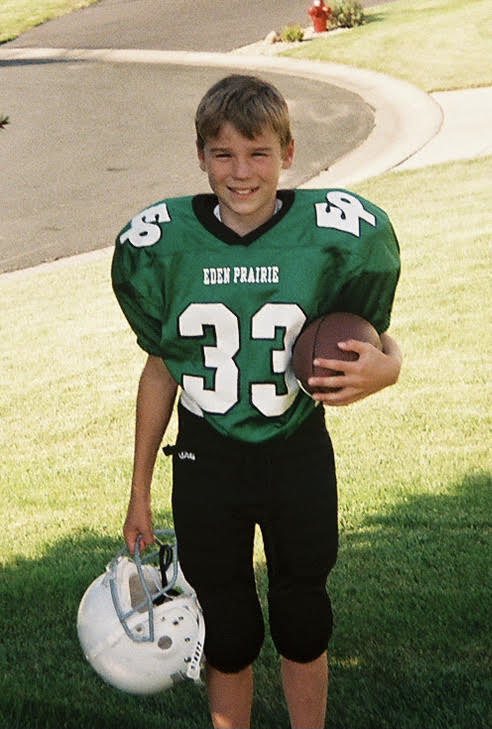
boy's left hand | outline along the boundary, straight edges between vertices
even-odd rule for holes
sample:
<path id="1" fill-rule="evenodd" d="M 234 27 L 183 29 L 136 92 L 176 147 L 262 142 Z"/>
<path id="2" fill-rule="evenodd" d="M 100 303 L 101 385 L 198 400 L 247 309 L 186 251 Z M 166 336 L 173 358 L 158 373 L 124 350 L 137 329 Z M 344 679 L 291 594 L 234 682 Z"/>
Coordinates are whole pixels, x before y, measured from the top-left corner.
<path id="1" fill-rule="evenodd" d="M 342 372 L 341 375 L 322 377 L 311 377 L 308 382 L 311 387 L 340 388 L 333 392 L 314 392 L 312 398 L 329 406 L 345 406 L 362 399 L 396 382 L 398 378 L 401 366 L 401 354 L 397 344 L 390 336 L 384 333 L 381 337 L 383 348 L 383 352 L 368 343 L 355 340 L 349 340 L 339 343 L 339 349 L 358 352 L 359 358 L 355 361 L 344 361 L 329 359 L 316 359 L 313 363 L 317 366 Z"/>

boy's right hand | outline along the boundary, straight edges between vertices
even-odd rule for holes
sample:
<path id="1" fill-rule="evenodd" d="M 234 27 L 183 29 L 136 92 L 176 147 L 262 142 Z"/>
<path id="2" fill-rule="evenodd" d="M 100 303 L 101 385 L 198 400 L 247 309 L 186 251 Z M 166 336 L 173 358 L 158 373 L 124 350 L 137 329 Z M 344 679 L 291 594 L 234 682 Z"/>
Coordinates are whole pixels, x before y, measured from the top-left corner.
<path id="1" fill-rule="evenodd" d="M 154 536 L 152 526 L 152 515 L 150 503 L 150 499 L 133 496 L 132 494 L 128 507 L 126 519 L 123 528 L 123 533 L 128 550 L 130 554 L 134 554 L 138 536 L 141 535 L 139 546 L 139 550 L 142 552 L 150 545 L 154 543 Z"/>

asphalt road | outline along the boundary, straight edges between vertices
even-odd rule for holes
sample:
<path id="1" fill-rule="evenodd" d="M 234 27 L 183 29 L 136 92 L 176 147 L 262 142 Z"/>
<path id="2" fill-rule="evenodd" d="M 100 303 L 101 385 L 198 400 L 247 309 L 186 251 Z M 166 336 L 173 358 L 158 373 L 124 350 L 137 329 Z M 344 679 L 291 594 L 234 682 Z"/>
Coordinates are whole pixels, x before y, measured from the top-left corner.
<path id="1" fill-rule="evenodd" d="M 9 44 L 15 47 L 117 48 L 132 48 L 226 52 L 262 39 L 272 30 L 280 31 L 287 24 L 298 23 L 305 28 L 311 24 L 307 9 L 313 3 L 309 0 L 229 0 L 222 2 L 213 0 L 109 0 L 102 1 L 33 29 Z M 386 0 L 367 0 L 361 4 L 366 7 L 378 4 Z"/>
<path id="2" fill-rule="evenodd" d="M 2 229 L 0 233 L 0 273 L 111 245 L 117 231 L 135 211 L 163 197 L 208 190 L 207 180 L 195 161 L 193 119 L 195 105 L 208 86 L 225 73 L 224 69 L 175 65 L 103 63 L 96 61 L 32 60 L 0 61 L 1 113 L 8 113 L 11 123 L 0 135 Z M 263 39 L 270 29 L 279 29 L 291 21 L 308 26 L 307 3 L 291 0 L 279 3 L 200 0 L 194 3 L 165 0 L 104 0 L 93 6 L 52 21 L 23 34 L 3 48 L 138 48 L 168 50 L 225 51 Z M 263 73 L 277 84 L 289 102 L 297 144 L 296 165 L 281 179 L 284 186 L 297 186 L 331 164 L 366 139 L 374 124 L 373 110 L 356 94 L 337 87 L 304 78 Z"/>

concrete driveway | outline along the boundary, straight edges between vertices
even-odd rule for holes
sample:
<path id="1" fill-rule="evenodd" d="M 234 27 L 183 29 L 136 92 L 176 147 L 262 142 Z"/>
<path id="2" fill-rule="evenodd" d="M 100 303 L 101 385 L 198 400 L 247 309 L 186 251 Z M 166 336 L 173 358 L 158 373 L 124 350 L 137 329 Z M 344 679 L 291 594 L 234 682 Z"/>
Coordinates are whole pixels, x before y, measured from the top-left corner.
<path id="1" fill-rule="evenodd" d="M 0 273 L 111 245 L 118 228 L 137 210 L 163 197 L 205 191 L 209 187 L 195 160 L 193 115 L 197 102 L 208 86 L 228 71 L 224 64 L 186 64 L 181 52 L 227 51 L 263 38 L 270 29 L 279 29 L 292 21 L 308 26 L 307 3 L 296 0 L 274 3 L 230 0 L 226 3 L 159 0 L 103 0 L 97 4 L 45 24 L 0 47 L 1 112 L 8 114 L 12 123 L 0 135 L 2 229 L 0 233 Z M 279 86 L 290 104 L 297 144 L 296 164 L 281 180 L 285 186 L 299 186 L 361 145 L 375 127 L 375 109 L 353 88 L 284 70 L 261 72 Z M 167 52 L 166 62 L 134 62 L 132 55 L 104 58 L 97 49 L 134 49 Z"/>

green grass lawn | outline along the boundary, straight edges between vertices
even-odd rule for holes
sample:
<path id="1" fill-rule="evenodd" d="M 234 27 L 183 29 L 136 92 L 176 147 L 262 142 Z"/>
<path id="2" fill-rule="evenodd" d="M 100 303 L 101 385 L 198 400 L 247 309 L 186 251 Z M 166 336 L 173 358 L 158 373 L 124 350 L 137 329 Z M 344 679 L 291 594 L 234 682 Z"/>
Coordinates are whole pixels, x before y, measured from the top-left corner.
<path id="1" fill-rule="evenodd" d="M 367 23 L 356 28 L 330 33 L 328 37 L 302 43 L 283 54 L 295 58 L 322 60 L 376 70 L 406 80 L 427 91 L 447 90 L 475 86 L 484 86 L 492 84 L 492 65 L 487 61 L 490 57 L 490 39 L 492 35 L 492 15 L 488 0 L 400 0 L 395 2 L 366 9 Z"/>
<path id="2" fill-rule="evenodd" d="M 91 5 L 100 0 L 0 0 L 0 43 L 11 40 L 27 30 L 40 24 L 71 11 Z"/>
<path id="3" fill-rule="evenodd" d="M 349 408 L 328 410 L 327 419 L 338 455 L 341 539 L 340 560 L 329 581 L 337 623 L 330 651 L 331 685 L 327 726 L 343 729 L 486 729 L 491 726 L 488 647 L 490 583 L 486 582 L 490 559 L 490 372 L 485 314 L 492 222 L 484 180 L 491 178 L 491 158 L 384 175 L 355 187 L 388 210 L 401 241 L 403 268 L 391 327 L 406 356 L 399 384 Z M 76 637 L 76 609 L 84 591 L 122 544 L 121 527 L 126 507 L 132 459 L 134 396 L 142 358 L 112 296 L 109 281 L 109 254 L 103 253 L 100 258 L 61 263 L 56 267 L 0 277 L 2 356 L 0 493 L 6 522 L 0 536 L 0 615 L 3 628 L 0 649 L 0 726 L 12 729 L 47 727 L 191 728 L 209 726 L 204 690 L 188 683 L 149 700 L 123 695 L 104 685 L 82 657 Z M 275 668 L 277 657 L 268 639 L 257 667 L 258 683 L 253 727 L 288 727 L 288 721 Z M 169 462 L 163 455 L 158 464 L 154 490 L 156 527 L 171 527 Z M 259 539 L 256 562 L 261 595 L 265 599 L 265 568 Z M 177 427 L 173 419 L 169 441 Z"/>

